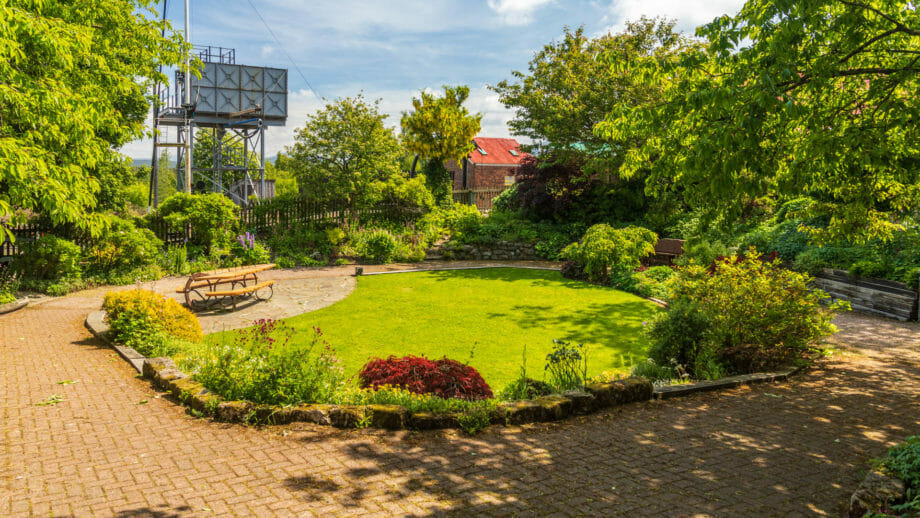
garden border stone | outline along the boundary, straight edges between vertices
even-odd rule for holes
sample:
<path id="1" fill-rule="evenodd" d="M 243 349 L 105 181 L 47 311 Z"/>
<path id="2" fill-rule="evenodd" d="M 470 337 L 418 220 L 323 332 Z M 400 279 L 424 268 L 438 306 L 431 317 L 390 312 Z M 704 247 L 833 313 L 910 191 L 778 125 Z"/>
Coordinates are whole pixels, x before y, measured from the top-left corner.
<path id="1" fill-rule="evenodd" d="M 24 298 L 15 301 L 0 305 L 0 315 L 13 312 L 23 308 L 27 306 L 30 302 L 28 298 Z"/>
<path id="2" fill-rule="evenodd" d="M 143 366 L 146 358 L 131 347 L 117 344 L 108 337 L 110 330 L 108 324 L 104 321 L 105 311 L 100 310 L 90 313 L 87 317 L 84 324 L 87 329 L 96 337 L 114 349 L 140 373 L 143 373 Z"/>
<path id="3" fill-rule="evenodd" d="M 906 496 L 906 484 L 901 479 L 886 474 L 878 470 L 873 470 L 868 472 L 856 491 L 852 494 L 849 503 L 848 516 L 852 518 L 859 518 L 870 512 L 880 512 L 884 506 L 903 502 Z"/>
<path id="4" fill-rule="evenodd" d="M 364 407 L 351 405 L 307 404 L 294 406 L 260 405 L 247 401 L 226 401 L 178 369 L 170 358 L 146 358 L 132 348 L 116 344 L 108 337 L 109 327 L 104 320 L 105 312 L 101 310 L 90 313 L 84 323 L 92 334 L 114 349 L 158 389 L 168 392 L 189 408 L 222 422 L 284 424 L 295 422 L 304 422 L 341 428 L 374 427 L 392 430 L 406 429 L 429 430 L 459 427 L 458 414 L 422 412 L 413 413 L 399 405 L 368 405 Z M 606 383 L 593 383 L 586 386 L 584 391 L 569 391 L 525 401 L 501 402 L 490 419 L 493 424 L 522 424 L 560 420 L 569 416 L 589 414 L 605 408 L 653 399 L 667 399 L 707 391 L 738 387 L 742 385 L 785 380 L 803 368 L 799 366 L 773 372 L 748 374 L 695 383 L 654 387 L 646 378 L 631 377 Z"/>
<path id="5" fill-rule="evenodd" d="M 655 399 L 667 399 L 685 396 L 696 393 L 738 387 L 744 385 L 778 381 L 784 381 L 801 370 L 804 366 L 795 366 L 773 372 L 757 373 L 731 376 L 715 380 L 709 380 L 685 384 L 657 386 L 654 390 Z"/>

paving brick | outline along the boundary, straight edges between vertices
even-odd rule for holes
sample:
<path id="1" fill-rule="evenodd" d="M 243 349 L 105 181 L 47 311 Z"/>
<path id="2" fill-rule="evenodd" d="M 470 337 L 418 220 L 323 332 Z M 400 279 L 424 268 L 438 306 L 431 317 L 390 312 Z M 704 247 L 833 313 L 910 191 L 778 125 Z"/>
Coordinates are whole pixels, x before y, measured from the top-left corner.
<path id="1" fill-rule="evenodd" d="M 0 317 L 0 502 L 0 515 L 147 516 L 308 516 L 477 515 L 735 516 L 839 514 L 867 461 L 920 427 L 920 326 L 853 314 L 837 318 L 842 331 L 835 339 L 843 351 L 786 383 L 766 384 L 668 401 L 629 405 L 607 412 L 539 425 L 491 429 L 473 438 L 454 431 L 396 434 L 377 430 L 343 431 L 303 424 L 258 429 L 191 418 L 167 399 L 154 399 L 156 392 L 107 347 L 91 338 L 81 324 L 86 315 L 99 307 L 102 290 L 47 301 Z M 65 401 L 51 407 L 34 404 L 58 393 Z M 315 275 L 342 276 L 343 270 L 328 269 Z"/>

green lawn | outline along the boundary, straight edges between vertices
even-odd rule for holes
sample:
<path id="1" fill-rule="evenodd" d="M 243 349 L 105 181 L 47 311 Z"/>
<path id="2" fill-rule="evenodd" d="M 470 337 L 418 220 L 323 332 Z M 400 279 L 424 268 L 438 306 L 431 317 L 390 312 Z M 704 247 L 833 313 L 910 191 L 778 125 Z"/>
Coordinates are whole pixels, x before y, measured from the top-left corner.
<path id="1" fill-rule="evenodd" d="M 610 371 L 626 372 L 631 363 L 644 358 L 646 345 L 642 332 L 643 322 L 658 311 L 657 306 L 631 294 L 562 278 L 558 271 L 500 268 L 360 276 L 356 290 L 346 298 L 328 307 L 288 319 L 303 340 L 310 339 L 312 326 L 320 327 L 326 340 L 336 349 L 348 376 L 357 373 L 368 359 L 377 356 L 425 355 L 430 358 L 446 357 L 471 363 L 497 392 L 516 376 L 521 366 L 523 346 L 527 346 L 527 367 L 529 377 L 542 379 L 546 354 L 551 351 L 553 338 L 589 344 L 589 375 Z"/>

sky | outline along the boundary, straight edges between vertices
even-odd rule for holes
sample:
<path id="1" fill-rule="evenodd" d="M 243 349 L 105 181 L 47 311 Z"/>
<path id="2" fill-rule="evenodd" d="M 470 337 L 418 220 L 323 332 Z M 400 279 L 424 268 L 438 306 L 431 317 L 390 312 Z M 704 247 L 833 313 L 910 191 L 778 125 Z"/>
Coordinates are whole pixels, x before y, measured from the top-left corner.
<path id="1" fill-rule="evenodd" d="M 674 18 L 680 30 L 692 34 L 695 28 L 723 14 L 735 14 L 743 4 L 742 0 L 355 0 L 190 0 L 191 39 L 194 44 L 236 48 L 236 63 L 289 69 L 288 124 L 266 130 L 266 154 L 272 156 L 293 143 L 295 131 L 314 112 L 327 102 L 361 93 L 369 100 L 380 99 L 380 110 L 390 115 L 386 125 L 397 128 L 401 113 L 410 109 L 412 97 L 424 89 L 439 91 L 442 85 L 467 84 L 472 91 L 466 108 L 483 114 L 480 137 L 512 137 L 506 123 L 514 116 L 487 87 L 510 77 L 513 70 L 526 71 L 531 57 L 547 43 L 561 38 L 565 28 L 583 26 L 590 36 L 620 31 L 626 20 L 636 20 L 642 15 Z M 132 158 L 149 159 L 152 151 L 149 138 L 127 144 L 121 151 Z M 183 1 L 169 0 L 167 15 L 177 30 L 184 27 Z"/>

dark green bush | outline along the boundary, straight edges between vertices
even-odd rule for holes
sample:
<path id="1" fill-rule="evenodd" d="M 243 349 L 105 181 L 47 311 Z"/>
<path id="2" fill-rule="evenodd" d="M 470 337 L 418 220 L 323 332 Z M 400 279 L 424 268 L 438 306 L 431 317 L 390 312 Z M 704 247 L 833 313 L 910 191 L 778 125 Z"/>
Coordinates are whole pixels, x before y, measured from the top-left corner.
<path id="1" fill-rule="evenodd" d="M 176 193 L 162 202 L 154 215 L 160 217 L 178 228 L 183 228 L 187 224 L 191 226 L 191 237 L 188 243 L 209 249 L 213 247 L 222 248 L 228 247 L 236 236 L 239 225 L 238 207 L 227 197 L 219 193 L 199 194 Z"/>
<path id="2" fill-rule="evenodd" d="M 834 310 L 848 308 L 848 304 L 836 302 L 827 307 L 822 306 L 828 295 L 809 286 L 810 277 L 781 267 L 779 261 L 764 262 L 752 248 L 744 258 L 733 256 L 716 263 L 712 270 L 698 266 L 689 266 L 681 269 L 672 298 L 676 305 L 683 297 L 696 304 L 685 306 L 684 319 L 691 323 L 702 314 L 709 320 L 708 341 L 712 343 L 714 353 L 731 371 L 741 373 L 775 367 L 799 356 L 820 339 L 837 331 L 831 322 Z"/>
<path id="3" fill-rule="evenodd" d="M 16 257 L 12 265 L 15 271 L 24 279 L 43 281 L 72 280 L 79 279 L 82 273 L 81 262 L 82 252 L 80 247 L 73 242 L 51 235 L 46 235 L 32 241 L 21 242 L 22 254 Z"/>
<path id="4" fill-rule="evenodd" d="M 656 366 L 681 365 L 694 379 L 706 379 L 710 377 L 706 367 L 712 355 L 714 345 L 711 330 L 714 323 L 708 314 L 702 310 L 698 304 L 686 297 L 674 301 L 666 311 L 657 315 L 648 328 L 648 333 L 651 343 L 648 357 L 653 360 Z"/>
<path id="5" fill-rule="evenodd" d="M 86 273 L 105 282 L 111 282 L 125 276 L 133 274 L 156 265 L 160 262 L 163 244 L 149 229 L 137 228 L 133 222 L 113 216 L 109 221 L 109 225 L 97 239 L 92 240 L 90 246 L 83 252 L 86 263 Z M 150 272 L 150 276 L 157 277 L 159 272 Z M 135 282 L 132 277 L 127 282 Z"/>

